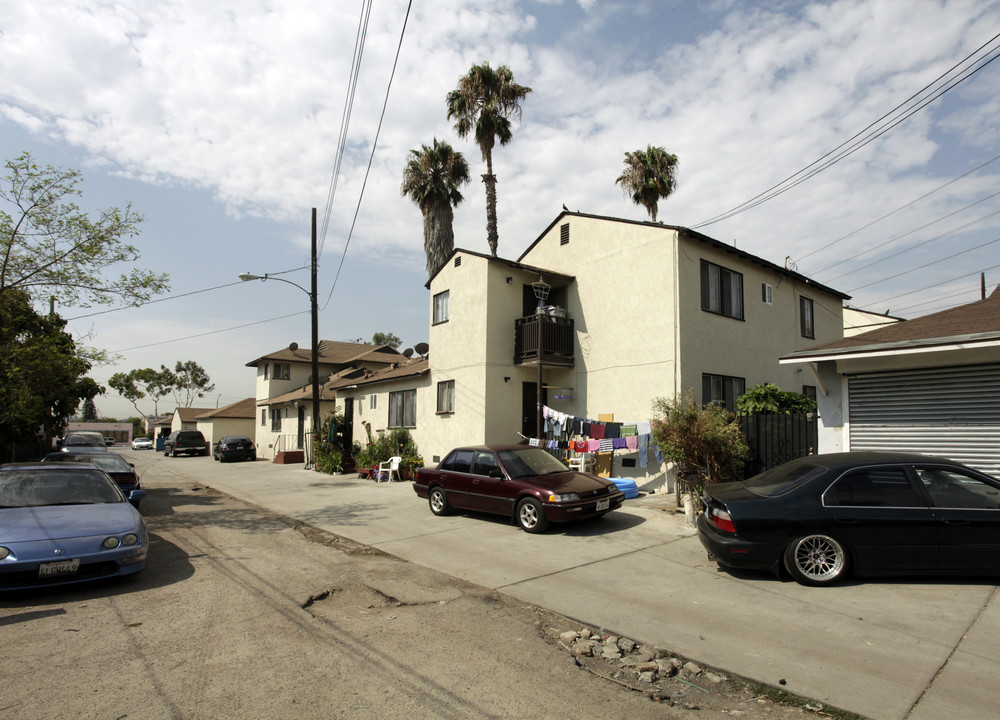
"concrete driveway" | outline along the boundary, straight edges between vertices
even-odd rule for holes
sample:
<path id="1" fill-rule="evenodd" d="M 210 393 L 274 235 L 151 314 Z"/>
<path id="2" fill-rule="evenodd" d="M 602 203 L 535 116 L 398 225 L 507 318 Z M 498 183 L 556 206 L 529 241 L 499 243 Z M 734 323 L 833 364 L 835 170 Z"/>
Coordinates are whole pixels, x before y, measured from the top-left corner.
<path id="1" fill-rule="evenodd" d="M 553 528 L 544 535 L 529 535 L 501 519 L 484 516 L 433 516 L 408 483 L 375 483 L 349 476 L 325 476 L 294 466 L 276 466 L 265 461 L 222 465 L 209 458 L 166 458 L 125 451 L 140 467 L 155 461 L 157 474 L 179 472 L 223 492 L 441 572 L 489 587 L 596 627 L 668 649 L 705 664 L 875 719 L 987 718 L 997 716 L 1000 626 L 996 584 L 986 581 L 921 579 L 853 582 L 829 588 L 809 588 L 764 574 L 730 574 L 709 562 L 695 534 L 677 514 L 665 512 L 656 497 L 633 500 L 601 520 Z"/>

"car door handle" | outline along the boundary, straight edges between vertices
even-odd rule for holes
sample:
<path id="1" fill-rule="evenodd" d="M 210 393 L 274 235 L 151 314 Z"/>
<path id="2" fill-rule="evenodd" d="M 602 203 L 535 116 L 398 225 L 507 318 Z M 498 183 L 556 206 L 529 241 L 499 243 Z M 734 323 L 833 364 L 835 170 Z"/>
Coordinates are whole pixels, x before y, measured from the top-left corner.
<path id="1" fill-rule="evenodd" d="M 856 524 L 860 521 L 856 517 L 842 516 L 838 516 L 834 518 L 835 522 L 843 524 Z"/>

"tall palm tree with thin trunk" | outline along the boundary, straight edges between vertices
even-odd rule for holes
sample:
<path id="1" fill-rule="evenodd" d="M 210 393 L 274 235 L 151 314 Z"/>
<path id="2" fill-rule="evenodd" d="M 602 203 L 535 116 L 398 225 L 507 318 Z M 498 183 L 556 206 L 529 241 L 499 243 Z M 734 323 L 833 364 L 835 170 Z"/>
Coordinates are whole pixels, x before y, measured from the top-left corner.
<path id="1" fill-rule="evenodd" d="M 504 64 L 493 70 L 488 62 L 473 66 L 468 73 L 460 78 L 457 88 L 447 95 L 448 120 L 455 119 L 455 129 L 463 139 L 472 133 L 480 149 L 488 171 L 481 176 L 486 186 L 487 202 L 487 238 L 492 255 L 496 257 L 498 240 L 496 205 L 496 177 L 493 172 L 492 152 L 497 141 L 504 146 L 512 140 L 511 117 L 521 118 L 520 103 L 532 89 L 515 83 L 512 71 Z"/>
<path id="2" fill-rule="evenodd" d="M 411 150 L 409 159 L 404 169 L 401 195 L 408 197 L 421 209 L 424 221 L 424 244 L 429 278 L 436 273 L 454 250 L 453 209 L 464 199 L 459 188 L 470 181 L 469 167 L 461 152 L 457 152 L 446 142 L 439 142 L 435 137 L 432 146 L 422 145 L 421 150 Z"/>
<path id="3" fill-rule="evenodd" d="M 677 180 L 678 159 L 676 155 L 667 152 L 661 147 L 650 146 L 644 151 L 625 152 L 625 170 L 616 181 L 622 188 L 625 195 L 630 197 L 633 202 L 644 207 L 650 215 L 652 222 L 657 221 L 658 203 L 661 198 L 666 199 L 676 190 Z"/>

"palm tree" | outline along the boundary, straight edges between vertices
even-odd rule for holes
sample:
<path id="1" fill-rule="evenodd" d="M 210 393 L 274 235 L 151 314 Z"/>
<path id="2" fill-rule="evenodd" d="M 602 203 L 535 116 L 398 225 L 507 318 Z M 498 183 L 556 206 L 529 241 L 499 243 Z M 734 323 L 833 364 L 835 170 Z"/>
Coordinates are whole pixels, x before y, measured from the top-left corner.
<path id="1" fill-rule="evenodd" d="M 440 142 L 434 137 L 433 146 L 422 145 L 421 150 L 411 150 L 408 163 L 404 169 L 401 195 L 408 197 L 422 210 L 424 221 L 424 243 L 429 277 L 434 275 L 454 250 L 453 209 L 464 199 L 459 188 L 470 180 L 468 163 L 460 152 L 456 152 L 447 142 Z"/>
<path id="2" fill-rule="evenodd" d="M 496 208 L 496 177 L 493 173 L 492 152 L 497 140 L 504 146 L 512 139 L 511 116 L 521 117 L 520 102 L 532 89 L 514 82 L 512 71 L 506 66 L 500 66 L 494 70 L 487 61 L 479 65 L 473 65 L 468 73 L 460 78 L 456 89 L 447 94 L 448 119 L 455 119 L 455 128 L 461 138 L 465 138 L 471 133 L 479 146 L 488 171 L 482 177 L 487 192 L 487 237 L 492 255 L 496 256 L 498 240 Z"/>
<path id="3" fill-rule="evenodd" d="M 666 199 L 676 190 L 678 161 L 677 156 L 667 152 L 661 147 L 656 147 L 649 145 L 646 151 L 625 152 L 625 170 L 615 183 L 621 185 L 625 195 L 630 197 L 635 204 L 644 206 L 654 223 L 656 221 L 659 199 Z"/>

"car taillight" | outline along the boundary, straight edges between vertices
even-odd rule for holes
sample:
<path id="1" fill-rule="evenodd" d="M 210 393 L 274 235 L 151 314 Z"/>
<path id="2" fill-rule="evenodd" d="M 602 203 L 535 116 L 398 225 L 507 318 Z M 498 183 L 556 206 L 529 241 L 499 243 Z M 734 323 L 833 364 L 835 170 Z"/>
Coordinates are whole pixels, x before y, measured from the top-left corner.
<path id="1" fill-rule="evenodd" d="M 735 534 L 735 527 L 733 522 L 729 513 L 723 510 L 716 508 L 711 508 L 708 513 L 710 521 L 715 527 L 724 532 Z"/>

